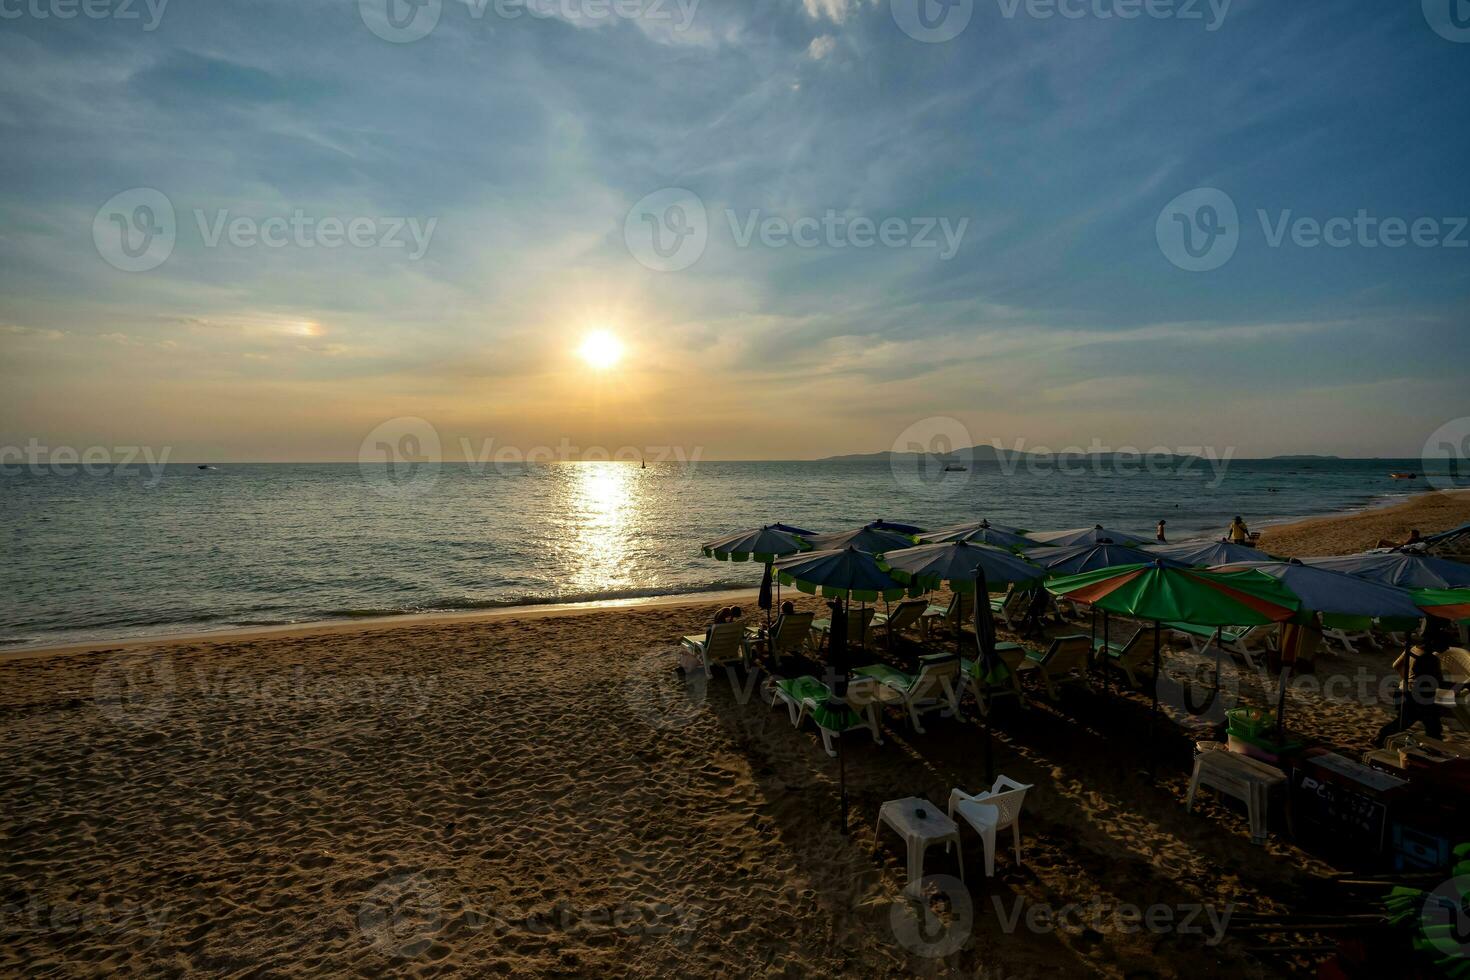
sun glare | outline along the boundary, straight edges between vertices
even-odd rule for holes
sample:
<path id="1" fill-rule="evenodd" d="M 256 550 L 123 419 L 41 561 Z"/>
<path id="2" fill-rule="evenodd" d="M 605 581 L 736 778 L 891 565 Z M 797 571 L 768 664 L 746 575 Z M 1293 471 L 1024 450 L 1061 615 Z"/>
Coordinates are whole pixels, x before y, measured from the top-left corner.
<path id="1" fill-rule="evenodd" d="M 579 356 L 590 366 L 599 370 L 606 370 L 617 364 L 623 353 L 623 346 L 616 336 L 606 331 L 597 331 L 587 336 L 578 350 Z"/>

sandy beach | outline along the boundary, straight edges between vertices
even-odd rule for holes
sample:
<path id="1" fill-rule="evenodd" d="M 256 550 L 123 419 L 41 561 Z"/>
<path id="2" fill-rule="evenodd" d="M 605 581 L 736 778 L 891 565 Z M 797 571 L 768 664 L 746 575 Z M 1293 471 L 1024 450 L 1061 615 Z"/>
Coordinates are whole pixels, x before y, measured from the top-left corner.
<path id="1" fill-rule="evenodd" d="M 1056 705 L 1039 696 L 993 713 L 996 770 L 1035 787 L 1026 800 L 1020 865 L 1001 846 L 994 879 L 984 879 L 977 837 L 963 836 L 968 893 L 929 907 L 945 927 L 926 932 L 903 896 L 904 856 L 895 834 L 873 830 L 883 800 L 921 795 L 942 807 L 952 787 L 981 790 L 983 733 L 972 706 L 963 719 L 933 717 L 924 736 L 890 713 L 881 746 L 854 735 L 843 760 L 851 799 L 850 836 L 838 833 L 838 769 L 815 736 L 763 702 L 749 677 L 686 678 L 674 669 L 679 636 L 700 630 L 724 598 L 604 609 L 473 616 L 136 643 L 10 657 L 0 663 L 4 780 L 0 782 L 0 882 L 7 939 L 0 960 L 4 972 L 308 975 L 322 974 L 707 975 L 1226 976 L 1311 975 L 1313 958 L 1247 954 L 1263 939 L 1228 931 L 1232 916 L 1317 908 L 1336 868 L 1277 833 L 1253 846 L 1240 806 L 1206 791 L 1191 815 L 1183 807 L 1193 740 L 1217 720 L 1165 703 L 1173 724 L 1154 726 L 1144 694 L 1076 687 Z M 1392 650 L 1328 656 L 1289 695 L 1290 728 L 1351 754 L 1361 753 L 1382 721 Z M 1464 498 L 1416 498 L 1394 510 L 1273 529 L 1268 548 L 1327 552 L 1408 520 L 1427 532 L 1466 504 Z M 1227 665 L 1222 685 L 1232 703 L 1266 703 L 1269 676 Z M 1183 692 L 1208 662 L 1177 648 L 1166 659 Z M 958 877 L 956 857 L 933 850 L 926 870 Z M 1157 928 L 1139 928 L 1137 911 L 1153 911 Z"/>
<path id="2" fill-rule="evenodd" d="M 1267 527 L 1262 530 L 1260 547 L 1272 554 L 1295 557 L 1321 556 L 1350 554 L 1376 547 L 1380 540 L 1403 542 L 1415 528 L 1425 536 L 1470 522 L 1470 490 L 1427 491 L 1390 505 L 1375 507 L 1350 515 L 1333 515 Z"/>

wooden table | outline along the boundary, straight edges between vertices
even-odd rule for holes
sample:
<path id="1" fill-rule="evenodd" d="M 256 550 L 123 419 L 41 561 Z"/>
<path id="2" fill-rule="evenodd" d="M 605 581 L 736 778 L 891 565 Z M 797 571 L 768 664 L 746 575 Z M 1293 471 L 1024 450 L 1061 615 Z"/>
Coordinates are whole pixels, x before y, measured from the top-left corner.
<path id="1" fill-rule="evenodd" d="M 1189 788 L 1186 809 L 1192 810 L 1196 792 L 1202 784 L 1243 801 L 1247 806 L 1252 843 L 1264 844 L 1270 791 L 1275 787 L 1285 785 L 1287 777 L 1283 772 L 1261 761 L 1230 751 L 1208 751 L 1197 756 Z"/>

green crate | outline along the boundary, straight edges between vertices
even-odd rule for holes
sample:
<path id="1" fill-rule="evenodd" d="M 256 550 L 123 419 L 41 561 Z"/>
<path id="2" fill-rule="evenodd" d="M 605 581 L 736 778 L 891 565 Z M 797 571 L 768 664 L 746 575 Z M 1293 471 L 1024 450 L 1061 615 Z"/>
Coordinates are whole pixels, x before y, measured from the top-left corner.
<path id="1" fill-rule="evenodd" d="M 1256 707 L 1241 707 L 1226 710 L 1227 728 L 1228 733 L 1251 738 L 1259 737 L 1273 730 L 1276 723 L 1274 712 L 1267 709 Z"/>

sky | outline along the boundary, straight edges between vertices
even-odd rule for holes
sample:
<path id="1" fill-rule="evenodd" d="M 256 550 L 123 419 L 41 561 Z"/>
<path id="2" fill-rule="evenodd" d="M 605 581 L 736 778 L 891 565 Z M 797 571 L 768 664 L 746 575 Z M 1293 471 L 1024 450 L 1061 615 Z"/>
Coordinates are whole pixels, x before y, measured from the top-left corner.
<path id="1" fill-rule="evenodd" d="M 1180 0 L 531 0 L 256 0 L 0 0 L 0 445 L 167 447 L 176 461 L 355 460 L 374 433 L 427 422 L 451 459 L 465 447 L 677 447 L 705 458 L 803 458 L 901 447 L 915 433 L 943 432 L 1015 448 L 1213 447 L 1215 452 L 1417 456 L 1432 431 L 1470 415 L 1470 325 L 1469 32 L 1439 1 L 1337 4 Z M 596 331 L 617 337 L 622 361 L 599 369 L 576 351 Z"/>

